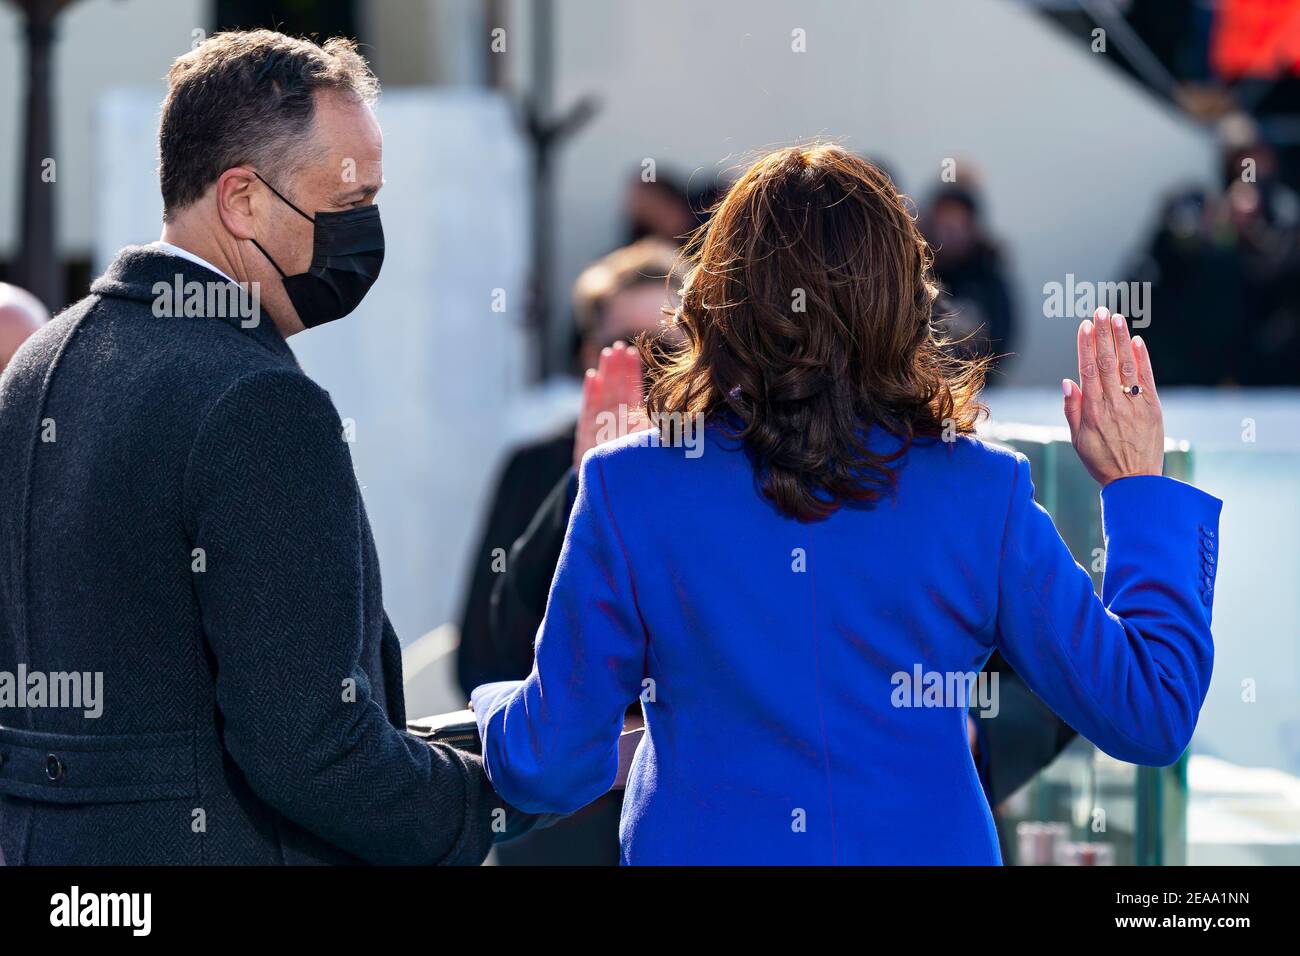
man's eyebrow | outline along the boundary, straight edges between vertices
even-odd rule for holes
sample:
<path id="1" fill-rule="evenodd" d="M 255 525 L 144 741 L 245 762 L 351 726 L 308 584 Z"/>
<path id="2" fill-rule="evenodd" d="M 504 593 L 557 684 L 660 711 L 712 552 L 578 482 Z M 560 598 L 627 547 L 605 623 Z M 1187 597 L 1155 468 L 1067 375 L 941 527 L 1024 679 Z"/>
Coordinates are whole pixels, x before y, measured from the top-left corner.
<path id="1" fill-rule="evenodd" d="M 383 185 L 382 180 L 380 183 L 371 185 L 357 185 L 350 189 L 341 193 L 336 197 L 336 201 L 343 202 L 359 199 L 368 198 L 376 194 Z"/>

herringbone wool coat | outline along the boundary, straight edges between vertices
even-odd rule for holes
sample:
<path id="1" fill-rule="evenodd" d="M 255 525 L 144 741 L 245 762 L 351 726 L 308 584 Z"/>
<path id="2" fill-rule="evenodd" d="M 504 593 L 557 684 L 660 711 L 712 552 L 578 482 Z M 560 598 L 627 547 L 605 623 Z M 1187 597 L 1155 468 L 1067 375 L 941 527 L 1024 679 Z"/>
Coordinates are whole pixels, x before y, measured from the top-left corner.
<path id="1" fill-rule="evenodd" d="M 214 272 L 152 246 L 126 248 L 85 298 L 45 326 L 25 345 L 0 380 L 0 674 L 103 674 L 102 716 L 86 717 L 84 707 L 0 706 L 0 847 L 9 864 L 479 863 L 490 847 L 494 797 L 477 758 L 405 734 L 399 644 L 382 608 L 379 566 L 341 423 L 328 395 L 302 372 L 268 315 L 248 329 L 241 317 L 156 317 L 159 292 L 177 280 L 223 284 Z"/>

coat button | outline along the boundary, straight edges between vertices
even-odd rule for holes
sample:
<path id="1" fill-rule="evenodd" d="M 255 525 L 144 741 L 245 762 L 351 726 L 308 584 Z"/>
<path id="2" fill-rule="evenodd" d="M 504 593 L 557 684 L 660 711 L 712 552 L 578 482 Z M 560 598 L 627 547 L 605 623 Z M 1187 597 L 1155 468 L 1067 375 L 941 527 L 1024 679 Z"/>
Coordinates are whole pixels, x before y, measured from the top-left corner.
<path id="1" fill-rule="evenodd" d="M 1202 594 L 1202 603 L 1207 606 L 1211 605 L 1213 596 L 1211 590 L 1207 588 Z"/>
<path id="2" fill-rule="evenodd" d="M 49 780 L 53 781 L 57 781 L 61 779 L 65 776 L 65 768 L 63 763 L 57 755 L 51 754 L 47 756 L 46 765 L 46 774 Z"/>
<path id="3" fill-rule="evenodd" d="M 1208 566 L 1214 566 L 1216 559 L 1212 551 L 1207 550 L 1203 555 L 1203 562 Z"/>

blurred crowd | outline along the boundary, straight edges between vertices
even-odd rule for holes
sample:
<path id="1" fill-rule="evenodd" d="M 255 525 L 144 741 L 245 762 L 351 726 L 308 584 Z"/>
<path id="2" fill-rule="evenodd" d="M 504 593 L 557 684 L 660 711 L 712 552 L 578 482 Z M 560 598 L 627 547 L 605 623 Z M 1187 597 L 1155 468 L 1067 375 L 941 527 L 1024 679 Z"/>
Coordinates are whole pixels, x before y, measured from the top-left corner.
<path id="1" fill-rule="evenodd" d="M 1222 129 L 1224 145 L 1219 189 L 1196 187 L 1173 191 L 1164 201 L 1154 233 L 1130 268 L 1130 280 L 1150 283 L 1154 320 L 1147 335 L 1158 358 L 1161 385 L 1197 385 L 1285 386 L 1300 383 L 1300 196 L 1284 182 L 1276 152 L 1257 138 L 1248 120 L 1233 118 Z"/>
<path id="2" fill-rule="evenodd" d="M 1300 384 L 1300 195 L 1288 183 L 1280 153 L 1261 139 L 1251 119 L 1234 113 L 1218 125 L 1222 151 L 1219 182 L 1173 189 L 1163 198 L 1152 232 L 1137 244 L 1117 280 L 1148 283 L 1153 323 L 1147 334 L 1160 358 L 1159 379 L 1166 386 L 1294 386 Z M 996 370 L 1015 360 L 1019 328 L 1010 261 L 990 228 L 977 178 L 966 175 L 964 184 L 945 184 L 926 195 L 917 217 L 934 253 L 934 273 L 939 289 L 934 321 L 961 352 L 989 355 Z M 669 179 L 653 183 L 631 182 L 625 211 L 628 237 L 657 237 L 662 243 L 677 243 L 706 216 L 710 203 L 720 196 L 720 186 L 688 192 Z"/>

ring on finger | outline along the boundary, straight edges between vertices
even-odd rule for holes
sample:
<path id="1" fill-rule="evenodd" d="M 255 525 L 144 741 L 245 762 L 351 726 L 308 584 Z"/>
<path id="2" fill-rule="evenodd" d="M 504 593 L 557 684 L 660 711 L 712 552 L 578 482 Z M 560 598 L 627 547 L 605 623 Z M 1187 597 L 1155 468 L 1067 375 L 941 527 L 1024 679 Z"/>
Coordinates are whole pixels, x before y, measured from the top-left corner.
<path id="1" fill-rule="evenodd" d="M 1137 383 L 1129 385 L 1124 385 L 1122 388 L 1123 393 L 1130 398 L 1136 397 L 1144 392 L 1144 387 Z"/>

